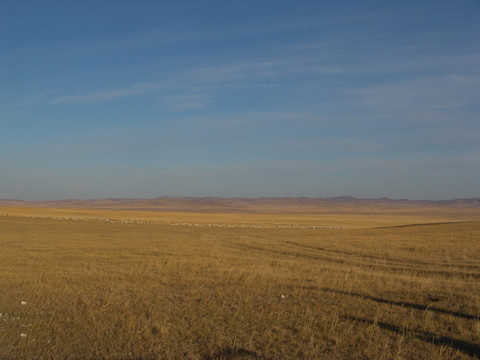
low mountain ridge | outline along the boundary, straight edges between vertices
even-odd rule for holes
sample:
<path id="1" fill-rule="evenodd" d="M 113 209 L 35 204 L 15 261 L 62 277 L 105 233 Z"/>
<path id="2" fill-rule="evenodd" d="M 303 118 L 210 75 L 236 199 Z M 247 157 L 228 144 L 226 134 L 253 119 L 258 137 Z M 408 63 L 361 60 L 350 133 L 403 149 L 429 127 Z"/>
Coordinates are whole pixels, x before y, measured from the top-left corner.
<path id="1" fill-rule="evenodd" d="M 149 199 L 124 198 L 82 199 L 70 199 L 46 201 L 27 201 L 15 199 L 0 199 L 0 206 L 44 207 L 49 208 L 81 208 L 114 209 L 126 209 L 168 211 L 190 211 L 194 212 L 201 211 L 225 211 L 229 212 L 248 211 L 259 212 L 280 210 L 306 212 L 336 207 L 340 208 L 359 209 L 363 208 L 380 207 L 394 208 L 399 207 L 448 207 L 452 208 L 467 207 L 480 207 L 480 198 L 441 200 L 418 200 L 381 198 L 377 199 L 367 199 L 344 196 L 325 198 L 291 197 L 260 197 L 256 198 L 238 197 L 227 198 L 219 197 L 170 197 L 167 196 Z"/>

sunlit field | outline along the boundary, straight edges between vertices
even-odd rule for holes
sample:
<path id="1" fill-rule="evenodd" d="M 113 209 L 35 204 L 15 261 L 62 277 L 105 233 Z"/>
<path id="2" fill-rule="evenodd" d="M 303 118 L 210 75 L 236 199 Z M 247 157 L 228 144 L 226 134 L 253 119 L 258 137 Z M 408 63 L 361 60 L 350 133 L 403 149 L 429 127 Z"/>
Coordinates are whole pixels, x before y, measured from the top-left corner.
<path id="1" fill-rule="evenodd" d="M 104 210 L 65 210 L 0 207 L 0 359 L 475 359 L 480 358 L 480 221 L 479 210 L 467 213 L 459 211 L 382 211 L 306 213 L 195 213 Z"/>

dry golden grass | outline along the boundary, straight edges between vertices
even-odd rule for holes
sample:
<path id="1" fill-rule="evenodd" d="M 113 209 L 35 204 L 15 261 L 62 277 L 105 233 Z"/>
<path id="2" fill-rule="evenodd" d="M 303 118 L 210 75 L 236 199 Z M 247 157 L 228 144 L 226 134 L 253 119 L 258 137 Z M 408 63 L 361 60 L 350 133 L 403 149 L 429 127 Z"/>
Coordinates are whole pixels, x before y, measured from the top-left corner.
<path id="1" fill-rule="evenodd" d="M 377 213 L 373 211 L 335 214 L 209 214 L 100 210 L 65 210 L 4 207 L 0 211 L 0 359 L 470 359 L 480 358 L 480 221 L 474 221 L 397 227 L 403 224 L 475 220 L 475 213 L 424 212 L 415 214 L 404 211 Z M 122 219 L 133 220 L 137 223 L 113 222 Z"/>

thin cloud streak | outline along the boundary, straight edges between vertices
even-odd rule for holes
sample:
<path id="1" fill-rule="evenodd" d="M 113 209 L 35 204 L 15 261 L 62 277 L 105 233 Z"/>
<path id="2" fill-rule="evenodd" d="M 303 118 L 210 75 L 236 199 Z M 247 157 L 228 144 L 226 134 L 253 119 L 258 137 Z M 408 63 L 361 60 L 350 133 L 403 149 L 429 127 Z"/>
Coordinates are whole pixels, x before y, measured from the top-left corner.
<path id="1" fill-rule="evenodd" d="M 479 76 L 475 59 L 480 59 L 480 54 L 464 55 L 454 55 L 442 58 L 419 55 L 416 59 L 405 61 L 390 60 L 381 64 L 371 65 L 371 61 L 358 64 L 342 64 L 335 61 L 336 56 L 329 55 L 324 61 L 310 54 L 291 57 L 249 58 L 240 61 L 226 62 L 182 69 L 158 74 L 159 79 L 153 82 L 141 82 L 126 87 L 101 89 L 90 93 L 61 95 L 50 100 L 51 104 L 94 103 L 140 95 L 156 91 L 171 93 L 165 96 L 172 96 L 180 89 L 201 87 L 205 90 L 210 89 L 210 98 L 216 90 L 231 86 L 236 88 L 285 86 L 285 82 L 299 90 L 306 86 L 305 90 L 313 90 L 310 83 L 303 84 L 291 77 L 301 74 L 308 77 L 325 75 L 333 78 L 354 75 L 369 75 L 377 77 L 381 75 L 395 75 L 410 78 L 402 84 L 390 85 L 379 79 L 376 84 L 368 88 L 360 88 L 348 90 L 352 94 L 363 98 L 363 102 L 382 107 L 382 101 L 373 101 L 377 93 L 386 100 L 385 104 L 393 104 L 393 99 L 398 99 L 397 104 L 408 95 L 411 99 L 406 103 L 420 103 L 423 98 L 427 107 L 430 101 L 444 89 L 437 106 L 457 106 L 446 101 L 452 91 L 457 91 L 453 98 L 464 99 L 466 94 L 478 91 L 478 79 L 472 79 L 471 76 Z M 428 78 L 421 79 L 421 75 L 414 75 L 422 71 L 438 72 L 446 66 L 457 72 L 446 75 L 432 75 Z M 323 83 L 317 83 L 316 88 L 321 89 Z M 462 87 L 466 87 L 465 91 L 458 93 Z M 384 98 L 390 93 L 390 99 Z"/>
<path id="2" fill-rule="evenodd" d="M 57 96 L 51 99 L 50 104 L 92 103 L 102 102 L 150 93 L 156 91 L 162 91 L 167 92 L 166 98 L 172 98 L 177 95 L 169 95 L 178 92 L 187 88 L 197 87 L 206 90 L 212 90 L 231 84 L 238 86 L 238 82 L 250 78 L 264 78 L 269 70 L 287 64 L 284 62 L 266 62 L 244 61 L 186 69 L 182 71 L 178 71 L 161 74 L 162 80 L 157 82 L 139 83 L 130 86 L 113 89 L 104 89 L 85 94 L 63 95 Z M 185 95 L 192 97 L 206 97 L 206 95 Z M 267 76 L 272 76 L 272 72 Z"/>
<path id="3" fill-rule="evenodd" d="M 51 104 L 61 104 L 84 103 L 92 103 L 101 102 L 143 94 L 162 88 L 163 84 L 159 83 L 139 83 L 126 88 L 113 89 L 107 90 L 102 90 L 88 94 L 70 95 L 57 96 L 51 100 Z"/>
<path id="4" fill-rule="evenodd" d="M 377 85 L 349 90 L 347 91 L 357 100 L 355 100 L 358 105 L 377 110 L 378 111 L 400 111 L 404 113 L 420 112 L 432 112 L 450 109 L 458 109 L 472 107 L 478 107 L 478 99 L 476 94 L 480 94 L 480 77 L 473 77 L 453 75 L 445 75 L 443 76 L 434 76 L 404 81 L 400 81 L 388 84 Z"/>

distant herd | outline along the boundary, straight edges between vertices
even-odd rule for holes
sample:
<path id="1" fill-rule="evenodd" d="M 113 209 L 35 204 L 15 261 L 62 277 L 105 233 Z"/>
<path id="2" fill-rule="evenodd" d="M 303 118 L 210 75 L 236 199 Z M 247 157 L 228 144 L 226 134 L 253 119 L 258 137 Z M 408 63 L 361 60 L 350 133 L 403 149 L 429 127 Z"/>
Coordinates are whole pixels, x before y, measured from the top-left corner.
<path id="1" fill-rule="evenodd" d="M 349 226 L 316 225 L 308 225 L 280 223 L 272 222 L 274 223 L 256 224 L 236 224 L 214 223 L 196 223 L 182 222 L 160 221 L 154 221 L 135 219 L 120 219 L 97 217 L 86 217 L 54 216 L 29 216 L 32 218 L 38 218 L 54 220 L 73 221 L 82 221 L 89 222 L 110 223 L 129 224 L 144 225 L 155 225 L 176 226 L 199 227 L 237 228 L 260 228 L 297 229 L 351 229 L 356 228 Z"/>

